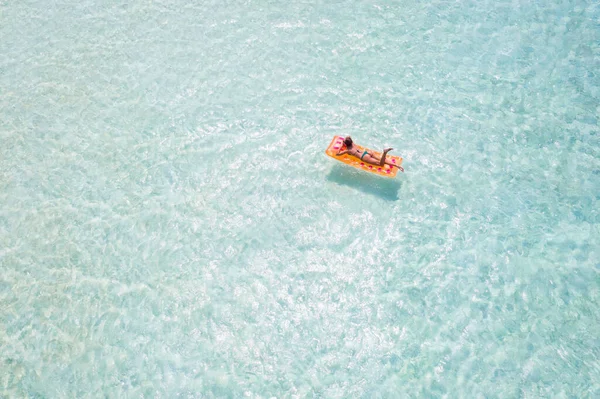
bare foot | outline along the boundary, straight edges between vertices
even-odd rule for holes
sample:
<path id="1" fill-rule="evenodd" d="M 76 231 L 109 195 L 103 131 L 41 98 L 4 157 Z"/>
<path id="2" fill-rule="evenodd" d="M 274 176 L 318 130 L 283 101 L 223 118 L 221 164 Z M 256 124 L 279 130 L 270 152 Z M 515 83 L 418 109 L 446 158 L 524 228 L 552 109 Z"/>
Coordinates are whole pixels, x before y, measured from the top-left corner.
<path id="1" fill-rule="evenodd" d="M 394 149 L 392 148 L 387 148 L 382 151 L 385 153 L 386 153 Z"/>
<path id="2" fill-rule="evenodd" d="M 404 172 L 404 168 L 400 166 L 397 166 L 400 171 L 403 172 Z"/>

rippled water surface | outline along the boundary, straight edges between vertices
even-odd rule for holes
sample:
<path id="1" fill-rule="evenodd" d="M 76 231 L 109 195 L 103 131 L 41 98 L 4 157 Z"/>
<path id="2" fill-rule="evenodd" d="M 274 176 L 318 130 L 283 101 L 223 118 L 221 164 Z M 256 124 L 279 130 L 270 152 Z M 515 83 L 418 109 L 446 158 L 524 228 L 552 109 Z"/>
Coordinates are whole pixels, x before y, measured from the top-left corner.
<path id="1" fill-rule="evenodd" d="M 600 397 L 600 6 L 594 1 L 249 1 L 0 1 L 0 397 L 276 397 L 367 398 L 426 397 L 469 398 Z M 351 134 L 359 144 L 378 149 L 391 145 L 404 160 L 405 172 L 393 180 L 370 175 L 329 159 L 323 152 L 334 134 Z"/>

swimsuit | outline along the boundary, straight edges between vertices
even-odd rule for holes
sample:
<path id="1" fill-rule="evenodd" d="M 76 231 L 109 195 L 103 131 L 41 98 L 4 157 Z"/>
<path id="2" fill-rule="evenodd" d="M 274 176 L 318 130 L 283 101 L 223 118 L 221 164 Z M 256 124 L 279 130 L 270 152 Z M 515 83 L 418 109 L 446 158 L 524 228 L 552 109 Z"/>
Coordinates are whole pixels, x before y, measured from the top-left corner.
<path id="1" fill-rule="evenodd" d="M 361 162 L 363 160 L 364 156 L 368 154 L 368 152 L 369 151 L 365 150 L 360 159 L 361 159 Z"/>

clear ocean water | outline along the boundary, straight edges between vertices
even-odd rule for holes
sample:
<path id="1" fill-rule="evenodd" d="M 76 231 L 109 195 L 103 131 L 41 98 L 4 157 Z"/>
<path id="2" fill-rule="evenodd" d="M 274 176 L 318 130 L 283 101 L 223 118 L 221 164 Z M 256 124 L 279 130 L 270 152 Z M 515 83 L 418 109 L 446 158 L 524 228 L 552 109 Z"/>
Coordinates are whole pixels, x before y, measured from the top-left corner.
<path id="1" fill-rule="evenodd" d="M 83 1 L 0 0 L 0 397 L 379 398 L 599 398 L 600 391 L 600 4 L 593 1 L 283 1 Z M 328 158 L 323 152 L 334 134 L 350 134 L 360 144 L 373 148 L 394 147 L 407 171 L 392 180 L 366 174 Z"/>

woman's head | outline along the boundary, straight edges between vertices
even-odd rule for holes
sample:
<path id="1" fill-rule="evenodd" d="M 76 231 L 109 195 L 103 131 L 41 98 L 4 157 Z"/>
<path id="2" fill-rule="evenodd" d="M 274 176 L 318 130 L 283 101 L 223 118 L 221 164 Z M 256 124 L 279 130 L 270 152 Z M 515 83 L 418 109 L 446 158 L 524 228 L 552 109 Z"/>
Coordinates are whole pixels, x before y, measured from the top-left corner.
<path id="1" fill-rule="evenodd" d="M 351 148 L 353 144 L 352 138 L 350 136 L 346 136 L 344 140 L 344 144 L 345 144 L 347 148 Z"/>

